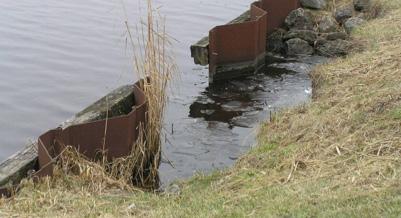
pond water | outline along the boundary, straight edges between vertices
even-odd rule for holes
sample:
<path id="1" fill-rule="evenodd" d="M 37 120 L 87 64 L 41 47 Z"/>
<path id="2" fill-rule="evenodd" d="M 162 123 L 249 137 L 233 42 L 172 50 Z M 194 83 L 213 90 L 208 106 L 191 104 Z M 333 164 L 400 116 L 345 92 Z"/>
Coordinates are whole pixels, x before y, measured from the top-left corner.
<path id="1" fill-rule="evenodd" d="M 138 23 L 141 17 L 146 11 L 146 3 L 142 0 L 70 0 L 66 1 L 52 0 L 2 0 L 0 7 L 0 162 L 45 131 L 56 126 L 118 86 L 136 81 L 129 55 L 126 48 L 125 20 L 132 24 Z M 308 99 L 310 91 L 310 83 L 307 73 L 311 66 L 307 61 L 277 64 L 268 68 L 265 74 L 257 75 L 250 78 L 231 82 L 209 89 L 207 68 L 194 65 L 190 55 L 189 47 L 208 32 L 213 26 L 225 23 L 245 11 L 253 0 L 156 0 L 155 5 L 167 19 L 167 31 L 177 41 L 173 43 L 175 56 L 181 75 L 171 96 L 167 113 L 166 126 L 168 142 L 165 143 L 161 174 L 163 182 L 167 183 L 175 179 L 188 177 L 199 171 L 208 171 L 229 166 L 253 144 L 256 124 L 266 119 L 271 111 L 303 102 Z"/>

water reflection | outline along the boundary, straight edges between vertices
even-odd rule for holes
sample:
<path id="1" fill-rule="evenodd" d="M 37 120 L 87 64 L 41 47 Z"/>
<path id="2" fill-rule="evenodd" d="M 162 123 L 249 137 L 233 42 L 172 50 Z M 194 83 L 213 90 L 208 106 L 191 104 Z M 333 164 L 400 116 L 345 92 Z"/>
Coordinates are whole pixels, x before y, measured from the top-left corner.
<path id="1" fill-rule="evenodd" d="M 287 107 L 301 104 L 309 100 L 311 92 L 311 82 L 308 74 L 315 64 L 323 62 L 324 58 L 316 57 L 305 57 L 305 58 L 282 61 L 272 61 L 264 73 L 241 79 L 231 81 L 211 87 L 204 87 L 202 92 L 194 97 L 194 101 L 186 106 L 189 110 L 188 118 L 179 120 L 171 118 L 169 124 L 173 123 L 176 128 L 173 134 L 169 135 L 169 143 L 165 146 L 166 158 L 170 159 L 161 165 L 162 182 L 167 183 L 179 177 L 187 177 L 198 171 L 207 171 L 224 168 L 234 163 L 237 158 L 248 150 L 255 142 L 255 136 L 258 123 L 268 120 L 271 112 Z M 178 107 L 169 107 L 173 110 Z M 167 114 L 175 114 L 171 112 Z"/>
<path id="2" fill-rule="evenodd" d="M 266 67 L 264 73 L 257 75 L 216 84 L 207 88 L 196 99 L 190 106 L 189 118 L 201 118 L 207 121 L 215 121 L 227 123 L 231 129 L 233 126 L 251 128 L 259 120 L 257 117 L 265 118 L 265 111 L 274 110 L 275 105 L 280 95 L 290 95 L 295 96 L 298 94 L 299 99 L 295 103 L 293 98 L 281 99 L 281 104 L 294 104 L 307 97 L 310 84 L 307 75 L 314 63 L 318 62 L 319 58 L 315 57 L 312 62 L 307 63 L 303 60 L 291 60 L 273 63 Z"/>

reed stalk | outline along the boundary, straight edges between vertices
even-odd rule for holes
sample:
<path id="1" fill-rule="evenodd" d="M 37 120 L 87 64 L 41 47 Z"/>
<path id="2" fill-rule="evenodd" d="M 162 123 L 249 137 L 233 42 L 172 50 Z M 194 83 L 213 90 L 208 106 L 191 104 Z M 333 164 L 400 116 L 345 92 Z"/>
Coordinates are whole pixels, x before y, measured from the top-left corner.
<path id="1" fill-rule="evenodd" d="M 136 33 L 134 34 L 127 21 L 125 22 L 127 30 L 127 40 L 132 47 L 133 53 L 132 57 L 133 61 L 134 71 L 141 80 L 140 87 L 144 92 L 147 103 L 146 123 L 141 124 L 138 128 L 140 133 L 138 139 L 133 145 L 131 153 L 126 157 L 115 159 L 110 162 L 106 162 L 107 151 L 103 148 L 101 161 L 94 163 L 87 159 L 72 147 L 68 147 L 69 151 L 64 153 L 60 162 L 63 173 L 78 175 L 90 182 L 90 187 L 96 187 L 94 191 L 98 192 L 108 186 L 118 186 L 126 190 L 133 190 L 133 185 L 137 187 L 148 189 L 153 189 L 158 188 L 159 184 L 158 170 L 161 159 L 163 121 L 168 98 L 168 91 L 169 83 L 177 71 L 174 59 L 169 51 L 171 44 L 165 28 L 165 19 L 155 15 L 151 0 L 147 0 L 147 8 L 148 12 L 146 21 L 142 21 L 140 28 L 136 28 Z M 107 126 L 104 133 L 107 134 Z"/>
<path id="2" fill-rule="evenodd" d="M 159 182 L 158 175 L 158 170 L 161 159 L 162 133 L 164 116 L 168 98 L 168 91 L 169 83 L 174 76 L 176 71 L 176 65 L 169 49 L 171 44 L 165 28 L 165 20 L 160 15 L 156 15 L 152 5 L 152 0 L 147 0 L 147 21 L 141 27 L 137 34 L 136 41 L 127 22 L 126 24 L 129 40 L 133 49 L 133 58 L 134 70 L 142 80 L 140 88 L 144 91 L 147 102 L 148 111 L 146 115 L 147 121 L 141 128 L 141 135 L 133 148 L 132 154 L 135 158 L 135 164 L 133 165 L 134 173 L 134 183 L 142 187 L 157 187 Z"/>

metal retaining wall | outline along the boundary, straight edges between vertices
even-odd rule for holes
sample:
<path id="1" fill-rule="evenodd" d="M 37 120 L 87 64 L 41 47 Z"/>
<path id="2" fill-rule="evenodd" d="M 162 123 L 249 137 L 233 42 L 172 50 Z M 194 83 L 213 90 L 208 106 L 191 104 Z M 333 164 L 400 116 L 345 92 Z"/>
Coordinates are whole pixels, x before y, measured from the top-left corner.
<path id="1" fill-rule="evenodd" d="M 80 153 L 93 160 L 102 157 L 103 143 L 107 156 L 108 160 L 129 155 L 138 138 L 140 131 L 140 126 L 146 127 L 147 105 L 145 95 L 140 88 L 140 81 L 132 86 L 134 102 L 131 110 L 128 114 L 110 118 L 87 123 L 72 125 L 64 129 L 58 128 L 50 130 L 39 137 L 38 142 L 38 171 L 31 176 L 35 179 L 45 176 L 52 176 L 53 172 L 53 168 L 59 156 L 66 146 L 74 146 Z M 12 192 L 18 190 L 18 185 L 14 184 L 10 184 L 10 186 L 0 187 L 0 198 L 3 196 L 10 197 Z"/>
<path id="2" fill-rule="evenodd" d="M 217 73 L 229 73 L 223 77 L 229 79 L 232 72 L 219 72 L 219 67 L 226 65 L 243 63 L 245 66 L 253 65 L 253 71 L 256 71 L 260 65 L 264 65 L 265 61 L 263 57 L 266 51 L 266 38 L 268 34 L 270 34 L 283 25 L 286 17 L 291 11 L 299 7 L 299 0 L 261 0 L 251 4 L 251 18 L 249 22 L 230 24 L 214 27 L 209 33 L 209 65 L 210 81 L 212 82 Z M 239 74 L 232 73 L 233 77 Z M 249 71 L 243 73 L 249 73 Z"/>
<path id="3" fill-rule="evenodd" d="M 261 8 L 266 11 L 268 15 L 267 28 L 267 34 L 269 35 L 275 31 L 278 28 L 282 27 L 285 20 L 289 13 L 294 10 L 300 7 L 300 1 L 298 0 L 262 0 L 261 3 Z"/>
<path id="4" fill-rule="evenodd" d="M 251 20 L 247 22 L 218 26 L 212 29 L 209 33 L 209 71 L 213 74 L 217 72 L 217 68 L 219 65 L 240 62 L 252 61 L 265 52 L 266 44 L 267 24 L 267 12 L 260 8 L 260 2 L 256 2 L 251 5 Z"/>
<path id="5" fill-rule="evenodd" d="M 133 93 L 134 91 L 135 104 L 129 114 L 98 121 L 75 125 L 63 129 L 59 128 L 51 130 L 40 136 L 38 140 L 39 170 L 36 175 L 40 177 L 45 176 L 51 176 L 53 171 L 53 165 L 56 159 L 67 146 L 72 146 L 91 160 L 100 158 L 104 147 L 109 160 L 129 155 L 139 135 L 140 127 L 146 124 L 146 116 L 147 108 L 145 96 L 138 83 L 134 86 Z"/>

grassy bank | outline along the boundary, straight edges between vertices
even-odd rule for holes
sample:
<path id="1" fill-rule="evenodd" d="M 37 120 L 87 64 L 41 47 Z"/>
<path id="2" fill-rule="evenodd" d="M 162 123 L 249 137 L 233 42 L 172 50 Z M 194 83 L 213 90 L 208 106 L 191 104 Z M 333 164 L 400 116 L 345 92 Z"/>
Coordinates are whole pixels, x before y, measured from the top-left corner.
<path id="1" fill-rule="evenodd" d="M 70 217 L 105 216 L 193 217 L 294 216 L 301 217 L 322 216 L 359 217 L 398 216 L 401 212 L 401 41 L 401 0 L 384 0 L 383 4 L 387 10 L 384 16 L 371 21 L 352 35 L 364 46 L 363 51 L 352 54 L 343 59 L 338 59 L 315 69 L 312 75 L 314 87 L 313 101 L 306 105 L 282 112 L 274 117 L 273 121 L 263 124 L 259 136 L 260 145 L 241 158 L 233 168 L 207 176 L 199 175 L 179 184 L 181 189 L 179 194 L 159 194 L 123 191 L 96 183 L 87 188 L 87 181 L 81 176 L 60 176 L 37 185 L 27 182 L 19 194 L 11 200 L 1 200 L 0 205 L 0 217 L 9 215 L 26 216 L 66 216 Z"/>

